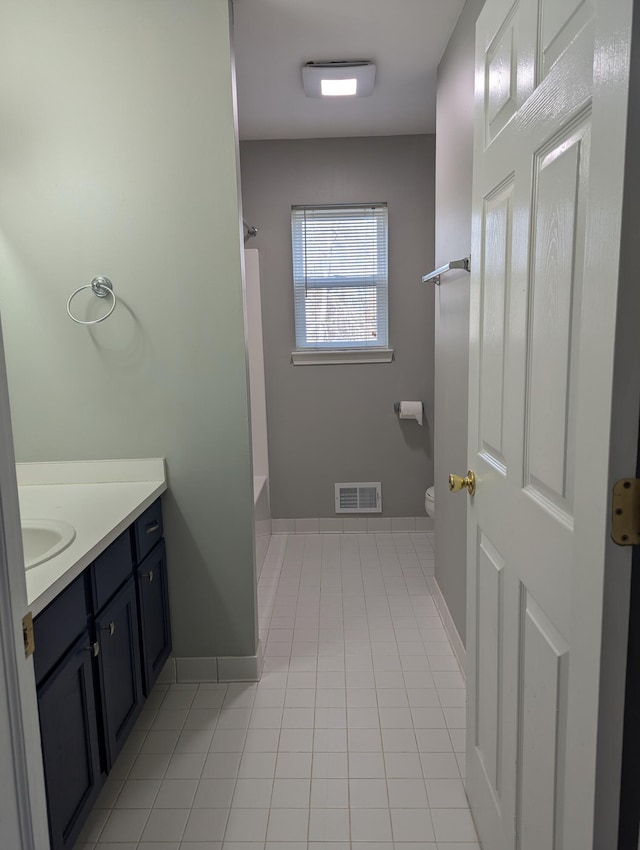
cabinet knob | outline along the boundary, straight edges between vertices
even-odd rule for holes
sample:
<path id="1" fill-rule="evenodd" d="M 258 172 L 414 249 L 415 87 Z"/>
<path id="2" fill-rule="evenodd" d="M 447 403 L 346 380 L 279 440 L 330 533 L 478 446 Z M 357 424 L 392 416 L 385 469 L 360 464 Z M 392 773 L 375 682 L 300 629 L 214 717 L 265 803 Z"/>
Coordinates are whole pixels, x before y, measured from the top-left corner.
<path id="1" fill-rule="evenodd" d="M 146 526 L 145 531 L 146 534 L 151 534 L 157 531 L 160 527 L 159 522 L 156 521 Z"/>
<path id="2" fill-rule="evenodd" d="M 99 643 L 96 641 L 89 646 L 84 648 L 85 651 L 91 652 L 94 657 L 98 657 L 100 648 Z"/>
<path id="3" fill-rule="evenodd" d="M 116 622 L 112 621 L 107 625 L 109 626 L 103 627 L 100 629 L 103 631 L 108 631 L 111 636 L 115 633 L 115 623 Z"/>
<path id="4" fill-rule="evenodd" d="M 154 578 L 154 575 L 153 570 L 151 570 L 147 573 L 142 574 L 144 578 L 148 578 L 149 582 L 153 582 Z"/>

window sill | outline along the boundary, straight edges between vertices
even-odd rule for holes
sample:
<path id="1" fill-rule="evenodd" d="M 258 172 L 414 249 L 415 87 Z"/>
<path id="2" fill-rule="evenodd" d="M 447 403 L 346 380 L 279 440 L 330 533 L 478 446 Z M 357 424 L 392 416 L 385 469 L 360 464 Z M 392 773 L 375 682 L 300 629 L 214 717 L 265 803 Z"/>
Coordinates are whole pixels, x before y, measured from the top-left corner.
<path id="1" fill-rule="evenodd" d="M 291 358 L 293 365 L 321 365 L 367 363 L 390 363 L 393 359 L 395 351 L 391 348 L 378 349 L 306 350 L 297 350 L 292 353 Z"/>

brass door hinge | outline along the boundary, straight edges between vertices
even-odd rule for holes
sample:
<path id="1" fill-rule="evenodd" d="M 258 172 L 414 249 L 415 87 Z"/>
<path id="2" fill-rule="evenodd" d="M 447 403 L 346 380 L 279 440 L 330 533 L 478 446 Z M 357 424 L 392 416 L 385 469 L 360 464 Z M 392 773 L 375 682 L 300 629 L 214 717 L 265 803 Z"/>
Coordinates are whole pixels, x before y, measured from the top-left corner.
<path id="1" fill-rule="evenodd" d="M 620 479 L 613 487 L 611 537 L 618 544 L 624 546 L 636 545 L 640 544 L 640 479 Z"/>
<path id="2" fill-rule="evenodd" d="M 35 650 L 35 643 L 33 625 L 33 617 L 31 612 L 28 612 L 22 619 L 23 636 L 25 656 L 26 658 L 34 654 Z"/>

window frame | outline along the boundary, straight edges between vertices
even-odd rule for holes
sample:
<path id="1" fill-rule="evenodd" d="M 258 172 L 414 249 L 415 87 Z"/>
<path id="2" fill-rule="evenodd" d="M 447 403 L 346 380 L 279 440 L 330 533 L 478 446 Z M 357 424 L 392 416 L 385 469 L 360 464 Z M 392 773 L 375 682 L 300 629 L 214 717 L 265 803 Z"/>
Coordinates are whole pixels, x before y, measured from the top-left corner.
<path id="1" fill-rule="evenodd" d="M 316 364 L 390 362 L 393 358 L 393 350 L 388 345 L 389 287 L 388 260 L 388 204 L 384 202 L 371 203 L 359 203 L 296 205 L 291 206 L 291 230 L 294 302 L 294 325 L 296 345 L 291 357 L 294 365 L 311 365 Z M 385 228 L 374 237 L 376 268 L 374 273 L 363 270 L 361 274 L 324 276 L 320 275 L 307 276 L 304 239 L 299 232 L 306 226 L 306 213 L 329 213 L 334 210 L 344 216 L 346 222 L 348 212 L 375 210 L 375 220 L 378 230 Z M 368 283 L 375 290 L 376 308 L 376 342 L 382 338 L 383 344 L 368 344 L 362 340 L 330 340 L 326 342 L 305 343 L 307 313 L 305 300 L 310 290 L 346 290 L 350 288 L 361 288 Z M 382 296 L 385 303 L 379 303 Z"/>

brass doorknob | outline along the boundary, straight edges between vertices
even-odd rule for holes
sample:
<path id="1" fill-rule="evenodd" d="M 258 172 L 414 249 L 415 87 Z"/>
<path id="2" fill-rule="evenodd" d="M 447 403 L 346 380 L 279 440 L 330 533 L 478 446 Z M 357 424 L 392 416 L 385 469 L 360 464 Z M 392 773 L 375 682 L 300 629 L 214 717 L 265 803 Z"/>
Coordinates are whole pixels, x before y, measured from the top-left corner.
<path id="1" fill-rule="evenodd" d="M 473 471 L 469 470 L 466 477 L 463 478 L 457 475 L 451 474 L 449 476 L 449 488 L 451 492 L 457 492 L 466 488 L 470 496 L 475 495 L 476 485 L 476 478 Z"/>

